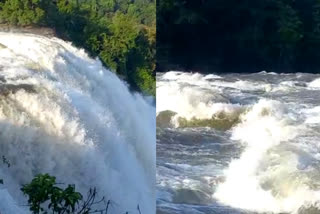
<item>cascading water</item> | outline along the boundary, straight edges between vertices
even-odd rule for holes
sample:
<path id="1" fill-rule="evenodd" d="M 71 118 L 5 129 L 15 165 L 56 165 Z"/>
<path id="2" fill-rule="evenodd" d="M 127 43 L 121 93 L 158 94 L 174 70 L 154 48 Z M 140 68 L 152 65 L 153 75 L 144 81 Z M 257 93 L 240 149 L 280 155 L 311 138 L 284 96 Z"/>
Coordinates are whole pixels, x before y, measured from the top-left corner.
<path id="1" fill-rule="evenodd" d="M 96 187 L 99 195 L 111 200 L 110 213 L 139 213 L 136 206 L 139 205 L 142 214 L 155 213 L 155 106 L 145 98 L 138 94 L 131 94 L 126 84 L 113 73 L 103 68 L 101 62 L 90 58 L 86 53 L 59 39 L 27 34 L 0 33 L 0 151 L 12 165 L 8 168 L 3 163 L 0 168 L 0 176 L 4 181 L 0 191 L 0 210 L 1 214 L 24 213 L 29 213 L 25 205 L 27 200 L 20 191 L 21 185 L 30 182 L 33 177 L 39 173 L 48 173 L 56 177 L 59 183 L 76 184 L 76 189 L 85 195 L 90 187 Z"/>
<path id="2" fill-rule="evenodd" d="M 217 213 L 221 214 L 238 213 L 272 213 L 313 214 L 320 213 L 320 136 L 319 132 L 320 128 L 320 75 L 310 74 L 278 74 L 263 72 L 251 74 L 202 75 L 197 73 L 169 72 L 164 74 L 157 74 L 157 107 L 158 129 L 157 133 L 158 139 L 157 168 L 158 210 L 163 213 L 202 213 L 209 214 Z"/>

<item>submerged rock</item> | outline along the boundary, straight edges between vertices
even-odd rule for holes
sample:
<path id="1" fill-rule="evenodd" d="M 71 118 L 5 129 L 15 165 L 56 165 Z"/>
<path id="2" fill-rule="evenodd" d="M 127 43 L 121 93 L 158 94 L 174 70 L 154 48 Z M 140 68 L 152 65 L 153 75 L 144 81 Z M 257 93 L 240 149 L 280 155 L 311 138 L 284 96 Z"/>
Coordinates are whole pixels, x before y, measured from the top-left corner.
<path id="1" fill-rule="evenodd" d="M 311 207 L 303 207 L 298 210 L 298 214 L 318 214 L 320 213 L 320 209 L 318 207 L 314 206 L 309 206 Z"/>
<path id="2" fill-rule="evenodd" d="M 180 117 L 178 119 L 179 127 L 183 128 L 188 127 L 208 127 L 213 128 L 219 130 L 227 130 L 231 128 L 240 122 L 240 116 L 245 110 L 246 109 L 241 109 L 241 110 L 233 112 L 234 113 L 218 112 L 219 113 L 213 115 L 212 118 L 208 119 L 201 119 L 193 118 L 190 120 Z"/>
<path id="3" fill-rule="evenodd" d="M 34 86 L 29 84 L 21 84 L 17 85 L 11 84 L 0 84 L 0 95 L 4 96 L 8 96 L 11 92 L 13 94 L 19 91 L 20 90 L 24 90 L 28 93 L 36 93 L 36 91 Z"/>
<path id="4" fill-rule="evenodd" d="M 4 49 L 8 47 L 0 43 L 0 49 Z"/>
<path id="5" fill-rule="evenodd" d="M 162 128 L 170 128 L 168 127 L 172 128 L 173 126 L 171 122 L 172 118 L 178 113 L 168 110 L 166 111 L 161 112 L 157 115 L 156 122 L 157 127 Z"/>
<path id="6" fill-rule="evenodd" d="M 211 202 L 211 198 L 206 194 L 201 191 L 197 190 L 185 189 L 182 189 L 178 190 L 173 198 L 173 202 L 175 203 L 192 204 L 199 204 L 197 205 L 203 204 L 207 204 Z"/>

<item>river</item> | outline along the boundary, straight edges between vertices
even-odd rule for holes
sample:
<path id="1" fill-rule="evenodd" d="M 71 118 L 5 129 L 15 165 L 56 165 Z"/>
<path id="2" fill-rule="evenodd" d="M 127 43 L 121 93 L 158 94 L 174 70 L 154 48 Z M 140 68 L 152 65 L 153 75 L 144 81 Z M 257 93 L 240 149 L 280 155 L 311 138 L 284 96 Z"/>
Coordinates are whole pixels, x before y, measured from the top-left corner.
<path id="1" fill-rule="evenodd" d="M 157 213 L 184 214 L 219 214 L 262 213 L 289 213 L 312 214 L 320 213 L 320 143 L 320 75 L 303 73 L 281 74 L 263 72 L 248 74 L 207 74 L 177 72 L 157 73 Z"/>

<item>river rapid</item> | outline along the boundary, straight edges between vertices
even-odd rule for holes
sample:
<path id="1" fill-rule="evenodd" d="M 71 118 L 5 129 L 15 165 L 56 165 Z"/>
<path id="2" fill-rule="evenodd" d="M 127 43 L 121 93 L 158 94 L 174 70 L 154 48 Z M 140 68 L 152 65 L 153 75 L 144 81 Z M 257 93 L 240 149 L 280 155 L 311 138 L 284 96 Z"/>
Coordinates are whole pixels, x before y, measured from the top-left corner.
<path id="1" fill-rule="evenodd" d="M 288 74 L 279 74 L 264 72 L 248 74 L 225 74 L 221 75 L 177 72 L 157 73 L 157 213 L 184 214 L 208 214 L 273 213 L 312 214 L 320 213 L 320 75 L 296 73 Z"/>

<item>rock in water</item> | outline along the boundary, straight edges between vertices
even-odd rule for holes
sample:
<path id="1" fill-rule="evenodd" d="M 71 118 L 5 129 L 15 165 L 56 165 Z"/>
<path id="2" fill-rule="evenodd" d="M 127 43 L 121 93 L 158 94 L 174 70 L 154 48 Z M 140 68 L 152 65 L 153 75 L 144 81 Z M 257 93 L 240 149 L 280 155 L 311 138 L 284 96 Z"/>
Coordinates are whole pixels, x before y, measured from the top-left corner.
<path id="1" fill-rule="evenodd" d="M 0 49 L 3 49 L 8 47 L 0 43 Z"/>

